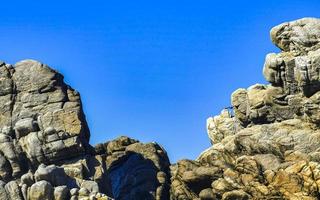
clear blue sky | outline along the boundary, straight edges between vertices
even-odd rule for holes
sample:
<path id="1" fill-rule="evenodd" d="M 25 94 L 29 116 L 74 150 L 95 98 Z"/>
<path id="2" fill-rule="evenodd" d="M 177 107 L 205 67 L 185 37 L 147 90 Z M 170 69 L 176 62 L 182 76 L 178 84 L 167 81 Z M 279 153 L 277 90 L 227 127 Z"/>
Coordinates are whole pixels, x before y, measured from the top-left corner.
<path id="1" fill-rule="evenodd" d="M 205 128 L 206 118 L 219 113 L 222 108 L 230 105 L 230 94 L 239 87 L 247 87 L 258 82 L 265 83 L 262 74 L 262 68 L 265 56 L 269 52 L 278 51 L 271 43 L 269 37 L 270 28 L 282 22 L 307 16 L 320 17 L 320 0 L 308 1 L 283 0 L 255 1 L 216 1 L 208 0 L 152 1 L 148 0 L 124 1 L 119 0 L 63 1 L 38 1 L 1 1 L 0 24 L 0 45 L 1 59 L 12 64 L 20 60 L 29 58 L 39 60 L 58 70 L 65 75 L 65 81 L 81 93 L 85 111 L 91 131 L 91 143 L 94 144 L 115 138 L 120 135 L 127 135 L 145 142 L 156 141 L 164 146 L 168 153 L 172 162 L 182 158 L 195 158 L 210 145 Z"/>

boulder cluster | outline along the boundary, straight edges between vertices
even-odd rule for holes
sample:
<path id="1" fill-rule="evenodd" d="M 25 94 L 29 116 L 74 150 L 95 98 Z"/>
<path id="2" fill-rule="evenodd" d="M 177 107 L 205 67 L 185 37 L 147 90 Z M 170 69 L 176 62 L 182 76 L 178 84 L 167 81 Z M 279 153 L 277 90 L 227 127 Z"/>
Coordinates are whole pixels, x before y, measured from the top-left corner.
<path id="1" fill-rule="evenodd" d="M 102 200 L 115 199 L 168 199 L 170 178 L 169 171 L 170 163 L 165 151 L 156 143 L 143 144 L 127 137 L 120 137 L 112 141 L 92 147 L 89 143 L 90 134 L 82 107 L 79 93 L 64 83 L 62 75 L 42 63 L 32 60 L 25 60 L 17 63 L 14 66 L 0 62 L 0 200 L 75 200 L 98 199 Z"/>
<path id="2" fill-rule="evenodd" d="M 12 65 L 0 62 L 0 200 L 172 200 L 233 200 L 264 199 L 315 200 L 320 199 L 320 19 L 312 18 L 305 18 L 278 25 L 271 30 L 271 41 L 282 50 L 278 53 L 267 54 L 263 74 L 269 84 L 257 84 L 245 89 L 238 89 L 231 96 L 232 108 L 224 109 L 219 116 L 210 117 L 207 121 L 207 130 L 212 146 L 200 154 L 196 160 L 181 160 L 171 165 L 166 152 L 158 143 L 142 143 L 136 140 L 123 136 L 111 141 L 93 146 L 89 145 L 90 133 L 83 111 L 79 93 L 64 83 L 62 75 L 44 64 L 33 60 L 25 60 Z"/>

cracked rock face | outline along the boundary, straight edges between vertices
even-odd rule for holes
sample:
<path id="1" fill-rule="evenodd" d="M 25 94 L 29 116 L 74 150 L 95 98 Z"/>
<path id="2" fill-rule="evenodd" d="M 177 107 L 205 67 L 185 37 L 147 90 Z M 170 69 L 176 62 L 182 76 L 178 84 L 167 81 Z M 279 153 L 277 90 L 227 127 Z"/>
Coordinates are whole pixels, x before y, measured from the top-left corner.
<path id="1" fill-rule="evenodd" d="M 320 199 L 320 33 L 320 19 L 306 18 L 295 21 L 281 24 L 271 29 L 271 41 L 281 49 L 281 53 L 271 53 L 267 55 L 263 69 L 263 74 L 269 84 L 256 84 L 246 89 L 242 87 L 231 94 L 232 108 L 225 109 L 218 115 L 207 119 L 207 130 L 212 146 L 200 154 L 196 160 L 183 159 L 171 165 L 164 149 L 157 143 L 141 143 L 137 140 L 122 136 L 114 140 L 92 146 L 89 143 L 90 134 L 82 108 L 79 93 L 64 83 L 62 75 L 45 65 L 33 60 L 25 60 L 13 65 L 0 63 L 0 200 L 106 200 L 110 199 L 123 200 L 252 200 L 269 199 L 315 200 Z"/>
<path id="2" fill-rule="evenodd" d="M 207 129 L 209 137 L 213 145 L 202 153 L 196 161 L 184 160 L 180 161 L 171 168 L 172 174 L 171 199 L 221 199 L 225 200 L 238 199 L 290 199 L 303 200 L 320 199 L 320 118 L 319 114 L 320 108 L 320 20 L 313 18 L 304 18 L 299 20 L 278 25 L 271 30 L 271 41 L 283 51 L 279 53 L 271 53 L 267 55 L 263 70 L 263 74 L 270 84 L 266 85 L 258 84 L 252 86 L 247 89 L 238 89 L 232 94 L 231 99 L 233 110 L 223 110 L 220 115 L 207 119 Z"/>
<path id="3" fill-rule="evenodd" d="M 107 199 L 169 199 L 169 161 L 165 151 L 156 143 L 143 144 L 136 140 L 124 137 L 93 147 L 89 145 L 90 134 L 82 107 L 79 93 L 64 83 L 62 75 L 42 63 L 32 60 L 25 60 L 12 65 L 0 63 L 0 200 L 32 200 Z"/>
<path id="4" fill-rule="evenodd" d="M 63 82 L 63 76 L 45 65 L 32 60 L 26 60 L 20 62 L 13 66 L 2 63 L 0 67 L 0 82 L 1 86 L 0 107 L 0 126 L 1 130 L 0 135 L 0 151 L 4 167 L 0 167 L 0 171 L 3 172 L 2 179 L 6 180 L 12 177 L 18 177 L 23 172 L 29 168 L 35 168 L 41 163 L 55 163 L 61 160 L 70 158 L 71 156 L 84 154 L 88 145 L 89 135 L 89 130 L 84 115 L 82 111 L 80 98 L 78 93 Z"/>

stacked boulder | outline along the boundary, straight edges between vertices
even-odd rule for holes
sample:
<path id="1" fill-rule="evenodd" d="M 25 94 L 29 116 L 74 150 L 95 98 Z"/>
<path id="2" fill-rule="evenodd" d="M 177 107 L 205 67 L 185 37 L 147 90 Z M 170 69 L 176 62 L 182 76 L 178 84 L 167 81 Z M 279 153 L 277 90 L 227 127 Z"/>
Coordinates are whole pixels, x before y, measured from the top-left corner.
<path id="1" fill-rule="evenodd" d="M 220 115 L 208 118 L 207 123 L 208 135 L 213 145 L 201 154 L 196 161 L 182 160 L 172 167 L 172 176 L 171 199 L 197 199 L 210 200 L 221 199 L 225 200 L 242 199 L 272 199 L 315 200 L 320 198 L 320 83 L 320 19 L 310 18 L 304 18 L 299 20 L 278 25 L 271 30 L 271 38 L 273 43 L 281 49 L 280 53 L 267 54 L 263 72 L 265 79 L 271 83 L 267 85 L 257 84 L 245 89 L 238 89 L 232 94 L 231 101 L 233 110 L 224 109 Z"/>
<path id="2" fill-rule="evenodd" d="M 102 200 L 113 199 L 169 199 L 169 162 L 166 152 L 156 143 L 143 144 L 138 141 L 125 137 L 121 137 L 113 141 L 93 147 L 89 144 L 90 134 L 82 108 L 79 93 L 64 83 L 62 75 L 42 63 L 32 60 L 25 60 L 12 65 L 0 63 L 0 200 L 57 200 L 98 199 Z"/>
<path id="3" fill-rule="evenodd" d="M 170 200 L 222 200 L 273 199 L 314 200 L 320 199 L 320 19 L 304 18 L 299 20 L 278 25 L 271 30 L 271 38 L 274 44 L 281 49 L 280 53 L 267 54 L 263 73 L 270 85 L 256 84 L 246 89 L 238 89 L 231 96 L 232 108 L 225 109 L 217 116 L 207 119 L 207 132 L 213 146 L 206 150 L 195 160 L 181 160 L 171 165 L 165 150 L 157 143 L 141 143 L 136 140 L 123 136 L 111 141 L 93 146 L 89 144 L 90 133 L 83 111 L 79 93 L 64 83 L 62 75 L 42 63 L 32 60 L 25 60 L 13 65 L 0 62 L 0 200 Z"/>

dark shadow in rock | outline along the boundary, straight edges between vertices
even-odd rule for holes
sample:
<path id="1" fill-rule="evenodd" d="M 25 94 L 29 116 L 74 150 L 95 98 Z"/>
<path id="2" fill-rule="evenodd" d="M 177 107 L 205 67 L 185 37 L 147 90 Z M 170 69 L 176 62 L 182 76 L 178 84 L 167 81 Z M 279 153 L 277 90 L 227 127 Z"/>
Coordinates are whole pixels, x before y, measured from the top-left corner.
<path id="1" fill-rule="evenodd" d="M 110 167 L 108 171 L 108 176 L 111 182 L 112 192 L 115 199 L 120 200 L 125 200 L 129 199 L 134 200 L 151 200 L 155 199 L 157 188 L 160 184 L 157 179 L 157 174 L 158 170 L 151 159 L 146 159 L 140 154 L 133 152 L 126 152 L 128 153 L 122 161 Z"/>

